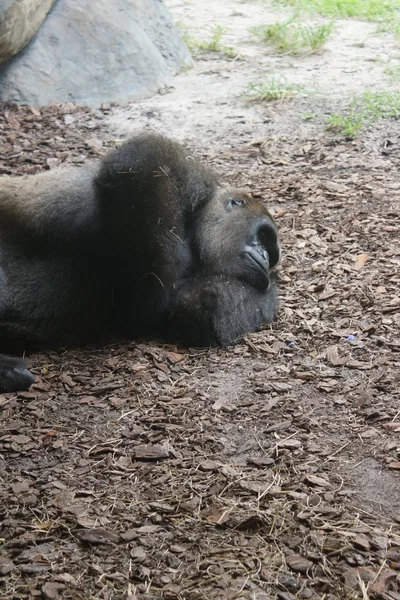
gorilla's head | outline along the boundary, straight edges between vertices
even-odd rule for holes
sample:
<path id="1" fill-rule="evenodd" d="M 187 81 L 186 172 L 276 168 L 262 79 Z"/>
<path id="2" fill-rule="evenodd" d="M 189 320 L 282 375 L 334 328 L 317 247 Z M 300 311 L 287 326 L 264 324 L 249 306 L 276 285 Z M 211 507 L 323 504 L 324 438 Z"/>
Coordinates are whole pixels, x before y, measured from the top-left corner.
<path id="1" fill-rule="evenodd" d="M 232 188 L 223 189 L 219 188 L 215 193 L 212 201 L 200 209 L 195 234 L 195 252 L 197 252 L 200 269 L 210 274 L 224 274 L 241 280 L 262 292 L 267 290 L 270 284 L 270 271 L 280 260 L 280 251 L 277 230 L 273 220 L 266 208 L 243 191 Z"/>

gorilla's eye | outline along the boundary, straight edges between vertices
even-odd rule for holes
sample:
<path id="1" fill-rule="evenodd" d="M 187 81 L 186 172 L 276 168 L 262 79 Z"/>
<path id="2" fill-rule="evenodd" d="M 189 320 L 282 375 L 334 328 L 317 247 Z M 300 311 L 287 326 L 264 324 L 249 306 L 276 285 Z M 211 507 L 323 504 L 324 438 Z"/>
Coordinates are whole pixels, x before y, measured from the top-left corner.
<path id="1" fill-rule="evenodd" d="M 229 197 L 227 201 L 227 205 L 228 209 L 232 209 L 233 206 L 241 206 L 245 205 L 245 201 L 240 199 L 232 198 L 234 197 Z"/>

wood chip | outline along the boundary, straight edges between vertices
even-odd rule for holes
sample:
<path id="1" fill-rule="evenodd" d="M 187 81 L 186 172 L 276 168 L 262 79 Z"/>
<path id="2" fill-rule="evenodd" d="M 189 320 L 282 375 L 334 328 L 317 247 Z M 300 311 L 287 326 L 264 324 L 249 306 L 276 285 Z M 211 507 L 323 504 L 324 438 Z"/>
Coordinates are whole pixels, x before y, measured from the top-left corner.
<path id="1" fill-rule="evenodd" d="M 77 532 L 77 536 L 81 539 L 81 541 L 93 544 L 100 544 L 117 543 L 121 537 L 113 531 L 107 530 L 103 528 L 96 528 L 94 529 L 83 530 Z"/>
<path id="2" fill-rule="evenodd" d="M 356 257 L 355 262 L 354 268 L 357 270 L 361 270 L 365 265 L 369 257 L 369 255 L 367 254 L 360 254 L 360 255 Z"/>
<path id="3" fill-rule="evenodd" d="M 0 576 L 4 576 L 10 573 L 14 570 L 15 566 L 13 562 L 9 559 L 5 557 L 0 557 Z"/>
<path id="4" fill-rule="evenodd" d="M 311 474 L 307 474 L 305 477 L 306 482 L 310 483 L 309 484 L 321 487 L 330 487 L 331 484 L 325 479 L 321 477 Z"/>
<path id="5" fill-rule="evenodd" d="M 291 555 L 286 557 L 286 563 L 290 569 L 296 572 L 303 573 L 309 570 L 314 565 L 311 561 L 299 555 Z"/>
<path id="6" fill-rule="evenodd" d="M 147 444 L 149 445 L 140 445 L 135 447 L 133 453 L 134 457 L 139 460 L 149 460 L 149 461 L 165 459 L 169 457 L 169 450 L 165 446 L 159 445 Z"/>

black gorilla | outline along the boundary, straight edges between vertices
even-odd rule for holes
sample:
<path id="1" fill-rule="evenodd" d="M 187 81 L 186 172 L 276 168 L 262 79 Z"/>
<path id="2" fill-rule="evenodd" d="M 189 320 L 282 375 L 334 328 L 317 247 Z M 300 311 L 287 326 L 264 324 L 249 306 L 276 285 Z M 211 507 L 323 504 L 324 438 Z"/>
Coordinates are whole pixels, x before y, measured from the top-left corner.
<path id="1" fill-rule="evenodd" d="M 276 228 L 266 208 L 241 191 L 219 187 L 216 176 L 199 164 L 176 143 L 159 135 L 139 135 L 108 154 L 99 165 L 60 169 L 22 178 L 0 177 L 0 352 L 18 353 L 26 349 L 86 343 L 107 332 L 118 332 L 131 338 L 146 334 L 177 335 L 196 345 L 225 345 L 273 318 L 276 306 L 276 292 L 272 269 L 278 262 L 280 253 Z M 28 388 L 33 379 L 22 359 L 0 355 L 0 392 Z"/>

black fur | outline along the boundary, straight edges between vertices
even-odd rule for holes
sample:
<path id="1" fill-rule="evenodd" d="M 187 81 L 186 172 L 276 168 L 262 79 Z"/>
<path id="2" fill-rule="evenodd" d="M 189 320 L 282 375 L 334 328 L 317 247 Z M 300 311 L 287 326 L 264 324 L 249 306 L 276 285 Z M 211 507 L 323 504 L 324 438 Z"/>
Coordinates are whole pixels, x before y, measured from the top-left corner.
<path id="1" fill-rule="evenodd" d="M 30 348 L 85 343 L 111 330 L 132 338 L 142 334 L 177 335 L 196 345 L 219 345 L 229 343 L 273 318 L 276 307 L 276 292 L 271 270 L 280 258 L 276 226 L 263 206 L 238 190 L 221 188 L 215 175 L 198 163 L 176 143 L 159 135 L 139 135 L 108 154 L 98 166 L 57 170 L 25 178 L 0 178 L 0 352 L 18 352 Z M 28 388 L 32 378 L 19 359 L 0 356 L 0 392 Z"/>
<path id="2" fill-rule="evenodd" d="M 3 355 L 0 355 L 0 393 L 27 390 L 34 381 L 34 377 L 26 368 L 26 361 L 22 359 Z"/>

